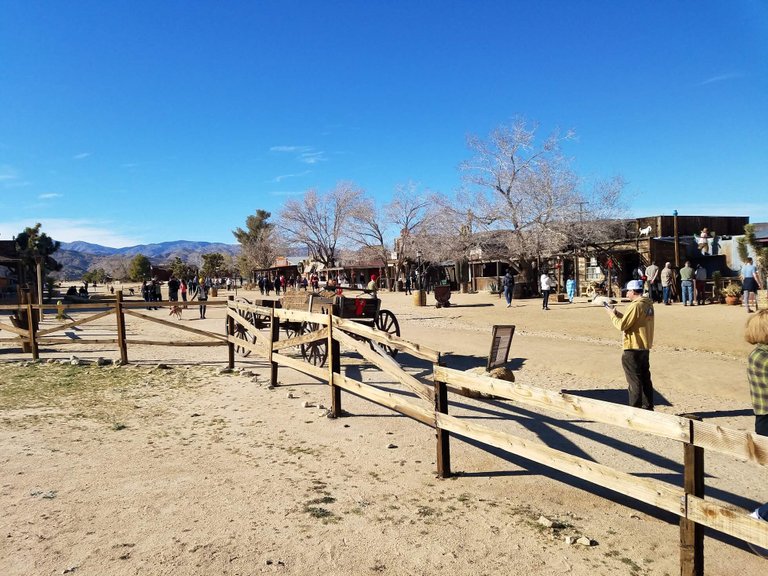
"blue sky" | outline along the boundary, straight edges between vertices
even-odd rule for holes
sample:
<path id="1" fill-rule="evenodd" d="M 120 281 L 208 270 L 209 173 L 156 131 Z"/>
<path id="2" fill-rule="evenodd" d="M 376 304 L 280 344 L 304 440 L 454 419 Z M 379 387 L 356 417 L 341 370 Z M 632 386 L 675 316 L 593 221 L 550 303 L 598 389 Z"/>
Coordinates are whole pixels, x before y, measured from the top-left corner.
<path id="1" fill-rule="evenodd" d="M 462 184 L 458 165 L 469 157 L 467 134 L 487 135 L 493 128 L 521 117 L 538 123 L 542 137 L 556 127 L 575 130 L 579 138 L 564 147 L 585 182 L 620 175 L 627 180 L 628 215 L 683 214 L 749 215 L 754 223 L 768 220 L 768 2 L 761 0 L 652 2 L 622 1 L 291 1 L 70 1 L 0 0 L 0 239 L 7 239 L 38 220 L 56 239 L 89 241 L 114 246 L 184 239 L 234 243 L 231 231 L 259 207 L 276 213 L 284 201 L 313 187 L 325 192 L 341 180 L 351 180 L 385 203 L 398 184 L 414 181 L 423 188 L 451 194 Z"/>

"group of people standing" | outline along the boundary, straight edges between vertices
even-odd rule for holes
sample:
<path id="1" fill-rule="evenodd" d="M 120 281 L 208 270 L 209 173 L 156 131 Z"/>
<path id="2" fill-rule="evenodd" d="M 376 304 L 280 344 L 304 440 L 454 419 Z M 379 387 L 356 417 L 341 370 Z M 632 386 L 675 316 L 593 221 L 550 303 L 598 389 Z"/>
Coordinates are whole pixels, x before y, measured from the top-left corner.
<path id="1" fill-rule="evenodd" d="M 641 266 L 635 273 L 635 279 L 643 279 L 647 284 L 647 291 L 652 301 L 666 305 L 671 305 L 677 298 L 677 274 L 670 262 L 666 262 L 663 268 L 659 268 L 654 261 L 644 271 Z M 679 271 L 680 287 L 680 299 L 685 306 L 694 306 L 694 299 L 697 305 L 705 305 L 707 300 L 706 290 L 707 270 L 701 264 L 697 264 L 695 269 L 687 259 L 684 265 Z M 743 304 L 748 312 L 753 312 L 752 308 L 757 309 L 756 299 L 757 290 L 761 288 L 762 282 L 752 258 L 748 257 L 740 272 L 740 278 L 742 282 Z"/>

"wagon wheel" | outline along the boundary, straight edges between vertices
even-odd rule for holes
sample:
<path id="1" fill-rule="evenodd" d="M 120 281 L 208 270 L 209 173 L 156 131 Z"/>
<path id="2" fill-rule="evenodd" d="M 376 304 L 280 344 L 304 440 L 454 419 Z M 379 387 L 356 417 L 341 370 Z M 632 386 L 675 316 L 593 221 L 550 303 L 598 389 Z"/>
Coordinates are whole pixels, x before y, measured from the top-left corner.
<path id="1" fill-rule="evenodd" d="M 376 329 L 383 331 L 391 335 L 400 336 L 400 329 L 399 324 L 394 313 L 387 310 L 380 310 L 375 320 L 375 325 Z M 395 357 L 398 351 L 397 349 L 384 345 L 384 349 L 391 357 Z"/>
<path id="2" fill-rule="evenodd" d="M 320 367 L 324 366 L 328 355 L 327 340 L 320 340 L 306 344 L 301 344 L 301 352 L 304 359 L 308 362 L 316 366 Z M 320 327 L 318 323 L 304 322 L 302 325 L 302 333 L 306 334 L 317 331 Z"/>
<path id="3" fill-rule="evenodd" d="M 247 341 L 255 344 L 256 337 L 250 334 L 248 330 L 241 324 L 237 323 L 235 326 L 235 331 L 234 335 L 236 339 Z M 244 357 L 248 357 L 251 353 L 251 349 L 235 343 L 235 352 L 239 355 Z"/>

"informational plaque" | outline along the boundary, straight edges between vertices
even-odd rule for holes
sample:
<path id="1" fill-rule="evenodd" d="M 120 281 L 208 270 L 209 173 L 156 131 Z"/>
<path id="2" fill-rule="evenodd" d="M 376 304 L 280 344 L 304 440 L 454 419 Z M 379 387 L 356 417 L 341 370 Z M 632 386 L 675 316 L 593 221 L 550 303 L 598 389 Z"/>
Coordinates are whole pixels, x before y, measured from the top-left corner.
<path id="1" fill-rule="evenodd" d="M 494 325 L 493 327 L 491 348 L 488 360 L 487 369 L 489 371 L 494 368 L 500 367 L 506 365 L 511 343 L 515 329 L 515 325 Z"/>

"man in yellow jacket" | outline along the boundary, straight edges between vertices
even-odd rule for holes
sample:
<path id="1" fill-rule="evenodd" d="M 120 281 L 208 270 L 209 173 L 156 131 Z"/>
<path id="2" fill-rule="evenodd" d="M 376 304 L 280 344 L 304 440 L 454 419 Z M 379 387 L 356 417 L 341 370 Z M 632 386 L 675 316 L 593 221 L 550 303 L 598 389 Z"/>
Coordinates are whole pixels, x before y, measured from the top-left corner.
<path id="1" fill-rule="evenodd" d="M 622 364 L 628 384 L 630 406 L 651 410 L 654 410 L 653 387 L 650 371 L 649 354 L 653 343 L 654 329 L 654 309 L 651 299 L 643 295 L 643 283 L 639 280 L 631 280 L 626 287 L 626 294 L 631 302 L 623 314 L 611 306 L 606 309 L 615 327 L 623 332 L 623 347 Z"/>

